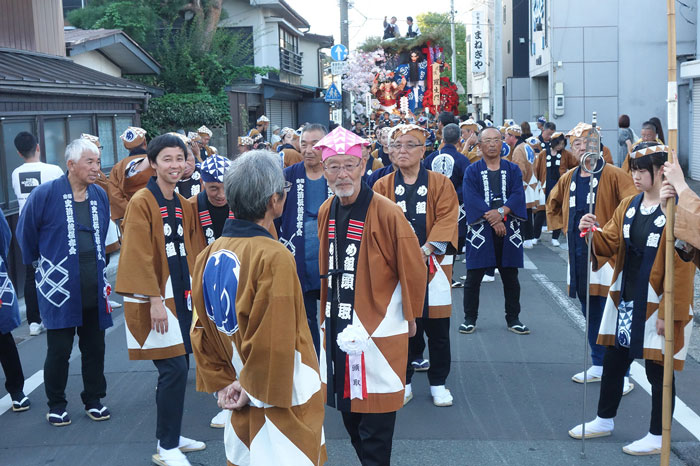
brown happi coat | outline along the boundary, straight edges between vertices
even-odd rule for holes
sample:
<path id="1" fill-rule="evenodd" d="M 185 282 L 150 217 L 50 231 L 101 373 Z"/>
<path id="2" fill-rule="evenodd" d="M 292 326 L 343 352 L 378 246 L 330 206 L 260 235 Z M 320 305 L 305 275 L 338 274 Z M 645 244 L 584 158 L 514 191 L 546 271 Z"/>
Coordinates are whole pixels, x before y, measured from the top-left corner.
<path id="1" fill-rule="evenodd" d="M 368 396 L 364 399 L 351 399 L 351 411 L 361 413 L 381 413 L 398 411 L 403 405 L 406 370 L 408 355 L 408 322 L 422 316 L 426 287 L 427 271 L 416 236 L 400 208 L 394 203 L 382 196 L 375 194 L 371 199 L 364 222 L 363 232 L 358 254 L 358 264 L 355 273 L 353 323 L 360 323 L 370 336 L 371 343 L 365 354 Z M 318 234 L 320 241 L 319 260 L 320 274 L 327 274 L 329 269 L 328 226 L 332 202 L 335 197 L 331 197 L 320 207 L 318 219 Z M 321 327 L 323 344 L 320 353 L 321 376 L 325 386 L 326 380 L 325 310 L 328 299 L 328 278 L 321 279 Z"/>
<path id="2" fill-rule="evenodd" d="M 623 200 L 616 208 L 612 217 L 601 230 L 593 234 L 593 249 L 596 261 L 593 268 L 614 258 L 615 264 L 613 276 L 598 335 L 598 344 L 610 346 L 615 345 L 618 319 L 618 307 L 621 297 L 622 272 L 625 264 L 626 247 L 623 235 L 624 218 L 635 194 Z M 666 228 L 664 227 L 658 243 L 658 250 L 652 266 L 648 284 L 640 283 L 639 286 L 648 286 L 643 351 L 643 358 L 663 363 L 665 337 L 656 333 L 656 320 L 663 320 L 665 313 L 664 286 L 666 247 Z M 693 296 L 694 267 L 692 263 L 683 261 L 674 248 L 674 370 L 682 370 L 692 329 L 693 312 L 692 308 Z"/>
<path id="3" fill-rule="evenodd" d="M 290 252 L 256 225 L 259 231 L 251 237 L 231 237 L 224 235 L 206 248 L 197 259 L 193 277 L 193 298 L 194 312 L 191 339 L 197 367 L 197 390 L 213 393 L 238 380 L 251 398 L 250 405 L 231 413 L 224 440 L 228 465 L 320 465 L 326 462 L 325 442 L 323 437 L 324 401 L 318 363 L 308 326 L 301 287 L 298 281 L 294 259 Z M 230 274 L 236 289 L 234 310 L 239 328 L 230 335 L 219 330 L 206 307 L 202 285 L 204 270 L 211 257 L 221 251 L 235 255 L 240 262 L 238 277 Z"/>
<path id="4" fill-rule="evenodd" d="M 110 202 L 111 218 L 115 220 L 123 218 L 127 209 L 127 205 L 136 192 L 145 187 L 149 180 L 154 174 L 150 166 L 144 170 L 131 177 L 127 178 L 126 173 L 128 164 L 132 161 L 147 158 L 145 154 L 126 157 L 114 165 L 110 173 L 108 180 L 108 194 Z"/>
<path id="5" fill-rule="evenodd" d="M 688 188 L 679 195 L 676 211 L 675 218 L 674 232 L 677 238 L 686 242 L 693 246 L 692 261 L 700 268 L 700 198 Z"/>
<path id="6" fill-rule="evenodd" d="M 600 225 L 604 225 L 609 221 L 622 199 L 638 193 L 630 176 L 617 167 L 606 163 L 601 174 L 596 197 L 594 212 Z M 576 170 L 572 168 L 562 176 L 551 192 L 547 202 L 546 212 L 548 229 L 552 231 L 560 229 L 566 234 L 568 230 L 570 194 L 572 178 Z M 600 265 L 599 269 L 591 274 L 590 293 L 596 296 L 607 296 L 613 273 L 613 260 L 611 258 Z M 575 230 L 570 234 L 579 234 L 578 225 L 575 225 Z M 567 271 L 567 286 L 570 275 Z"/>
<path id="7" fill-rule="evenodd" d="M 458 244 L 458 227 L 459 201 L 453 185 L 450 179 L 439 173 L 432 171 L 428 171 L 428 189 L 426 211 L 426 243 L 435 242 L 442 242 L 450 244 L 456 251 Z M 428 282 L 428 288 L 429 318 L 443 318 L 450 317 L 452 308 L 451 295 L 451 283 L 454 255 L 440 255 L 435 258 L 441 269 L 429 275 Z M 378 180 L 373 187 L 375 191 L 395 202 L 395 182 L 396 172 L 392 172 Z"/>
<path id="8" fill-rule="evenodd" d="M 146 187 L 133 196 L 127 208 L 122 225 L 123 237 L 115 291 L 124 296 L 124 312 L 129 358 L 133 360 L 149 360 L 169 358 L 186 354 L 181 332 L 178 322 L 165 247 L 164 225 L 158 203 L 153 195 Z M 182 207 L 182 223 L 186 251 L 194 251 L 196 221 L 192 207 L 183 197 L 176 193 Z M 168 331 L 163 335 L 151 329 L 150 296 L 161 296 L 168 312 Z M 187 259 L 189 270 L 193 270 L 196 255 L 189 253 Z"/>

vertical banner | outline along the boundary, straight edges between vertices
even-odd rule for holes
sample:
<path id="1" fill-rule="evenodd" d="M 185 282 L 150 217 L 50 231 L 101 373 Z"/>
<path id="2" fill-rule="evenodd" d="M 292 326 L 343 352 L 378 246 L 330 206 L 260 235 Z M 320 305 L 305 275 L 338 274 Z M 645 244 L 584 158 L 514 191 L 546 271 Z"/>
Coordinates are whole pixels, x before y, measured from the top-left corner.
<path id="1" fill-rule="evenodd" d="M 472 12 L 472 30 L 470 47 L 471 61 L 471 70 L 473 74 L 481 74 L 486 72 L 487 57 L 486 42 L 486 37 L 485 16 L 484 11 L 476 10 Z"/>
<path id="2" fill-rule="evenodd" d="M 433 105 L 435 109 L 436 115 L 440 110 L 440 63 L 432 63 L 432 87 Z"/>

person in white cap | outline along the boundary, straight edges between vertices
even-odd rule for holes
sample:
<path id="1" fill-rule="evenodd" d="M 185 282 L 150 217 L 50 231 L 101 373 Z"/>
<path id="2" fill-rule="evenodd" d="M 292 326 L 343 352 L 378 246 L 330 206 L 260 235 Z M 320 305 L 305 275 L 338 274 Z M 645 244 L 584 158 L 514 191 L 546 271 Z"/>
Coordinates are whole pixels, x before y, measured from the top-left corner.
<path id="1" fill-rule="evenodd" d="M 129 152 L 129 156 L 116 163 L 111 170 L 108 180 L 108 193 L 110 202 L 111 218 L 115 221 L 123 218 L 128 202 L 138 190 L 144 188 L 154 173 L 148 161 L 146 149 L 146 131 L 137 127 L 128 127 L 120 137 L 125 147 Z"/>

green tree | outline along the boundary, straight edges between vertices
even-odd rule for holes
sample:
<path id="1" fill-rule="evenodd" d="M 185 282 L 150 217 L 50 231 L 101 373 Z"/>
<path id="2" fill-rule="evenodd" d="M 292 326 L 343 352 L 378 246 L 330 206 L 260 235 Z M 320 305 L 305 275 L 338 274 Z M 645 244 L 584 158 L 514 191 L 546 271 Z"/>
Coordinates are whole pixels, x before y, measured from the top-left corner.
<path id="1" fill-rule="evenodd" d="M 436 37 L 439 43 L 443 48 L 445 56 L 445 61 L 456 68 L 456 77 L 466 91 L 467 85 L 466 65 L 467 61 L 466 36 L 466 26 L 462 23 L 455 23 L 455 30 L 456 58 L 456 63 L 452 63 L 451 34 L 451 30 L 450 17 L 449 13 L 426 12 L 418 15 L 416 19 L 421 30 L 422 34 Z M 451 77 L 451 71 L 445 70 L 442 75 Z"/>

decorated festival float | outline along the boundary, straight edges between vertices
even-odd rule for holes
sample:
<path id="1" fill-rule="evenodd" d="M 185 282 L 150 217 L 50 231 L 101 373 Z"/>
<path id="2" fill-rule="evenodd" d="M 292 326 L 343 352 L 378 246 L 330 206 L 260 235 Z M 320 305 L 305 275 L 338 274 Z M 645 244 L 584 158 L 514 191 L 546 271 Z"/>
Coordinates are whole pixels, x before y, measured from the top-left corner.
<path id="1" fill-rule="evenodd" d="M 343 90 L 349 92 L 353 99 L 353 117 L 355 121 L 368 118 L 376 122 L 388 118 L 409 122 L 416 120 L 422 111 L 435 115 L 444 110 L 458 115 L 459 98 L 456 85 L 447 76 L 449 69 L 439 38 L 423 35 L 411 39 L 405 38 L 392 39 L 383 41 L 378 38 L 370 38 L 358 49 L 350 53 L 346 72 L 342 79 Z"/>

